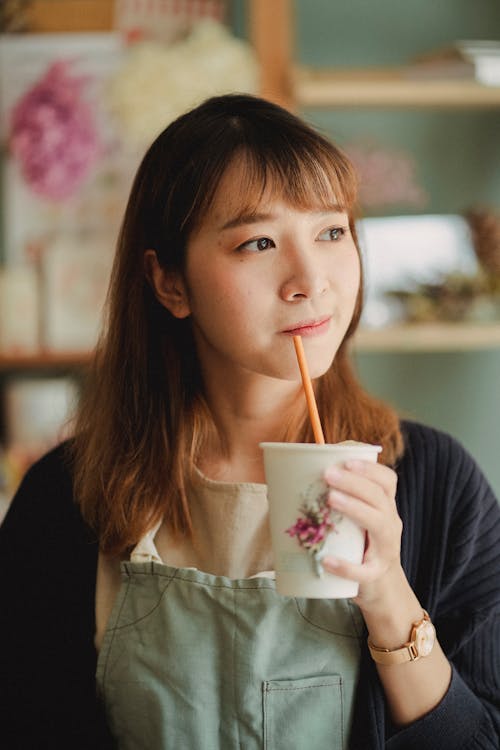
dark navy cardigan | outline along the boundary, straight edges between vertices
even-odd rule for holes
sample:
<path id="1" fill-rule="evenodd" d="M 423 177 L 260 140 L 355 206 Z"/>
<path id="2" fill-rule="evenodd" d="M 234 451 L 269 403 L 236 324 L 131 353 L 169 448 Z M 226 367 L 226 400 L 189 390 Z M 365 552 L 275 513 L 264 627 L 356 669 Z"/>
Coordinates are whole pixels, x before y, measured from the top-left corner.
<path id="1" fill-rule="evenodd" d="M 412 588 L 435 623 L 441 645 L 454 666 L 450 688 L 440 704 L 427 715 L 402 730 L 392 727 L 386 710 L 382 688 L 367 649 L 363 649 L 350 747 L 354 750 L 499 750 L 500 744 L 500 507 L 485 479 L 469 454 L 450 436 L 421 425 L 404 422 L 405 452 L 398 466 L 398 508 L 403 521 L 402 563 Z M 95 750 L 113 747 L 95 695 L 96 652 L 93 646 L 96 572 L 98 548 L 95 538 L 83 522 L 72 496 L 72 480 L 62 445 L 44 457 L 29 470 L 0 529 L 0 746 L 6 750 L 63 750 Z"/>

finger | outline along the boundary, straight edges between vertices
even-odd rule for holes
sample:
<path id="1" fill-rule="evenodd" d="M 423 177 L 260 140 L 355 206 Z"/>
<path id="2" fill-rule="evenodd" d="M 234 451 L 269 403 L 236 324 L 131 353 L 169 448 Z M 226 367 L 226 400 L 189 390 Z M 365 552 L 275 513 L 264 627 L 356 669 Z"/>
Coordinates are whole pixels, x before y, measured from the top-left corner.
<path id="1" fill-rule="evenodd" d="M 393 504 L 388 498 L 383 487 L 379 484 L 367 478 L 353 473 L 339 466 L 335 466 L 325 472 L 325 480 L 329 486 L 349 497 L 359 499 L 369 506 L 380 509 L 389 507 Z"/>
<path id="2" fill-rule="evenodd" d="M 322 559 L 322 565 L 325 571 L 346 579 L 356 581 L 362 584 L 372 583 L 378 577 L 378 566 L 374 564 L 357 564 L 338 558 L 327 556 Z"/>
<path id="3" fill-rule="evenodd" d="M 375 508 L 362 500 L 335 489 L 329 491 L 327 503 L 333 509 L 340 512 L 362 528 L 375 533 L 384 521 L 380 509 Z"/>
<path id="4" fill-rule="evenodd" d="M 386 467 L 370 464 L 370 462 L 349 462 L 345 466 L 339 465 L 332 466 L 325 471 L 324 478 L 329 485 L 356 497 L 362 498 L 365 502 L 375 505 L 386 504 L 388 499 L 394 505 L 397 478 L 394 472 Z M 351 463 L 355 464 L 353 469 Z"/>
<path id="5" fill-rule="evenodd" d="M 350 460 L 344 463 L 344 469 L 360 476 L 362 476 L 382 486 L 386 494 L 392 498 L 395 497 L 397 485 L 398 477 L 395 471 L 390 467 L 375 462 L 355 460 Z"/>
<path id="6" fill-rule="evenodd" d="M 402 521 L 397 512 L 387 509 L 382 510 L 371 506 L 361 500 L 354 498 L 336 490 L 331 490 L 329 494 L 328 503 L 330 507 L 346 516 L 361 528 L 368 532 L 368 538 L 375 542 L 377 549 L 393 550 L 395 543 L 399 548 L 402 531 Z"/>

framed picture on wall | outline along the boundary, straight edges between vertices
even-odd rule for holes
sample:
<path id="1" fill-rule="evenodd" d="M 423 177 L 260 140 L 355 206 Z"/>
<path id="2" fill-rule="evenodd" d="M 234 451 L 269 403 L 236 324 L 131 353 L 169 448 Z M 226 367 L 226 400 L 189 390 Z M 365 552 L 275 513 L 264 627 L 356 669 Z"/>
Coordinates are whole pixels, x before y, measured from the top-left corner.
<path id="1" fill-rule="evenodd" d="M 103 32 L 82 34 L 6 35 L 0 37 L 0 124 L 2 141 L 6 146 L 2 172 L 2 257 L 5 279 L 22 276 L 37 279 L 38 324 L 32 327 L 38 337 L 37 346 L 85 352 L 94 344 L 117 234 L 127 195 L 127 191 L 136 163 L 124 149 L 107 103 L 107 84 L 123 59 L 124 45 L 120 34 Z M 67 260 L 61 250 L 66 245 L 73 276 L 80 274 L 80 286 L 94 285 L 91 304 L 78 306 L 78 315 L 69 315 L 66 307 L 68 290 L 58 283 L 53 260 L 57 252 L 60 262 Z M 3 316 L 3 352 L 14 352 L 19 345 L 26 347 L 27 333 L 20 330 L 14 308 L 9 306 Z M 60 325 L 65 325 L 63 336 L 53 319 L 57 310 L 66 310 Z M 97 274 L 88 272 L 91 267 L 99 268 L 99 283 L 95 284 Z M 16 341 L 17 330 L 23 341 Z"/>
<path id="2" fill-rule="evenodd" d="M 105 32 L 92 34 L 3 35 L 0 39 L 0 124 L 2 141 L 6 144 L 6 157 L 3 169 L 3 234 L 4 262 L 8 264 L 30 260 L 34 249 L 58 232 L 81 231 L 82 227 L 100 232 L 114 232 L 122 206 L 117 193 L 126 167 L 110 114 L 106 106 L 106 87 L 109 77 L 118 67 L 123 55 L 123 43 L 119 34 Z"/>
<path id="3" fill-rule="evenodd" d="M 93 304 L 82 305 L 78 315 L 64 315 L 64 325 L 56 322 L 56 311 L 65 309 L 70 297 L 58 300 L 63 291 L 53 259 L 56 253 L 61 266 L 68 262 L 72 281 L 96 265 L 100 268 L 99 279 L 107 280 L 120 224 L 135 171 L 150 143 L 172 120 L 210 95 L 236 90 L 255 92 L 258 76 L 254 51 L 222 22 L 225 3 L 205 0 L 195 2 L 147 2 L 147 14 L 136 13 L 145 3 L 119 2 L 116 6 L 116 32 L 24 34 L 0 36 L 0 134 L 7 150 L 2 176 L 3 264 L 7 267 L 35 264 L 41 284 L 42 321 L 45 325 L 41 343 L 48 348 L 71 346 L 72 351 L 90 347 L 88 331 L 97 330 L 96 319 L 103 307 L 94 296 L 102 294 L 107 284 L 96 284 L 93 296 L 82 277 L 79 293 L 86 287 Z M 155 18 L 163 31 L 155 37 L 145 20 Z M 178 32 L 182 26 L 186 34 L 172 40 L 167 32 Z M 67 259 L 61 248 L 67 247 Z"/>

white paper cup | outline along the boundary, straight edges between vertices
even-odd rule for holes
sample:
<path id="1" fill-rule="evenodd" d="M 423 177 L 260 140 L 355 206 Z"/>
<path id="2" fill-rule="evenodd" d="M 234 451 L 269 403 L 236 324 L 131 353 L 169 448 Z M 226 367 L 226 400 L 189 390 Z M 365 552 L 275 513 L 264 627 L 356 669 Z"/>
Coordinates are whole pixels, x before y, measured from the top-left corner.
<path id="1" fill-rule="evenodd" d="M 325 470 L 332 465 L 354 459 L 376 462 L 378 453 L 383 449 L 379 446 L 349 441 L 336 444 L 294 443 L 262 443 L 268 495 L 272 544 L 276 574 L 276 586 L 278 593 L 288 596 L 312 598 L 349 598 L 357 595 L 360 584 L 323 571 L 320 558 L 330 555 L 360 564 L 364 554 L 365 532 L 349 519 L 325 505 L 329 488 L 323 478 Z"/>

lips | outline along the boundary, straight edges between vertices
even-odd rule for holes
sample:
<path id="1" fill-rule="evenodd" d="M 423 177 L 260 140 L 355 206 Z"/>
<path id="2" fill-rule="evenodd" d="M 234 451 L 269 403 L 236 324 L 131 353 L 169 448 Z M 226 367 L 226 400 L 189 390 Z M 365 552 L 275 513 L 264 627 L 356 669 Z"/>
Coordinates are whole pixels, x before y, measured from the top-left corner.
<path id="1" fill-rule="evenodd" d="M 327 331 L 332 317 L 330 315 L 314 319 L 309 319 L 301 321 L 291 327 L 285 329 L 281 332 L 288 335 L 312 336 L 319 335 Z"/>

